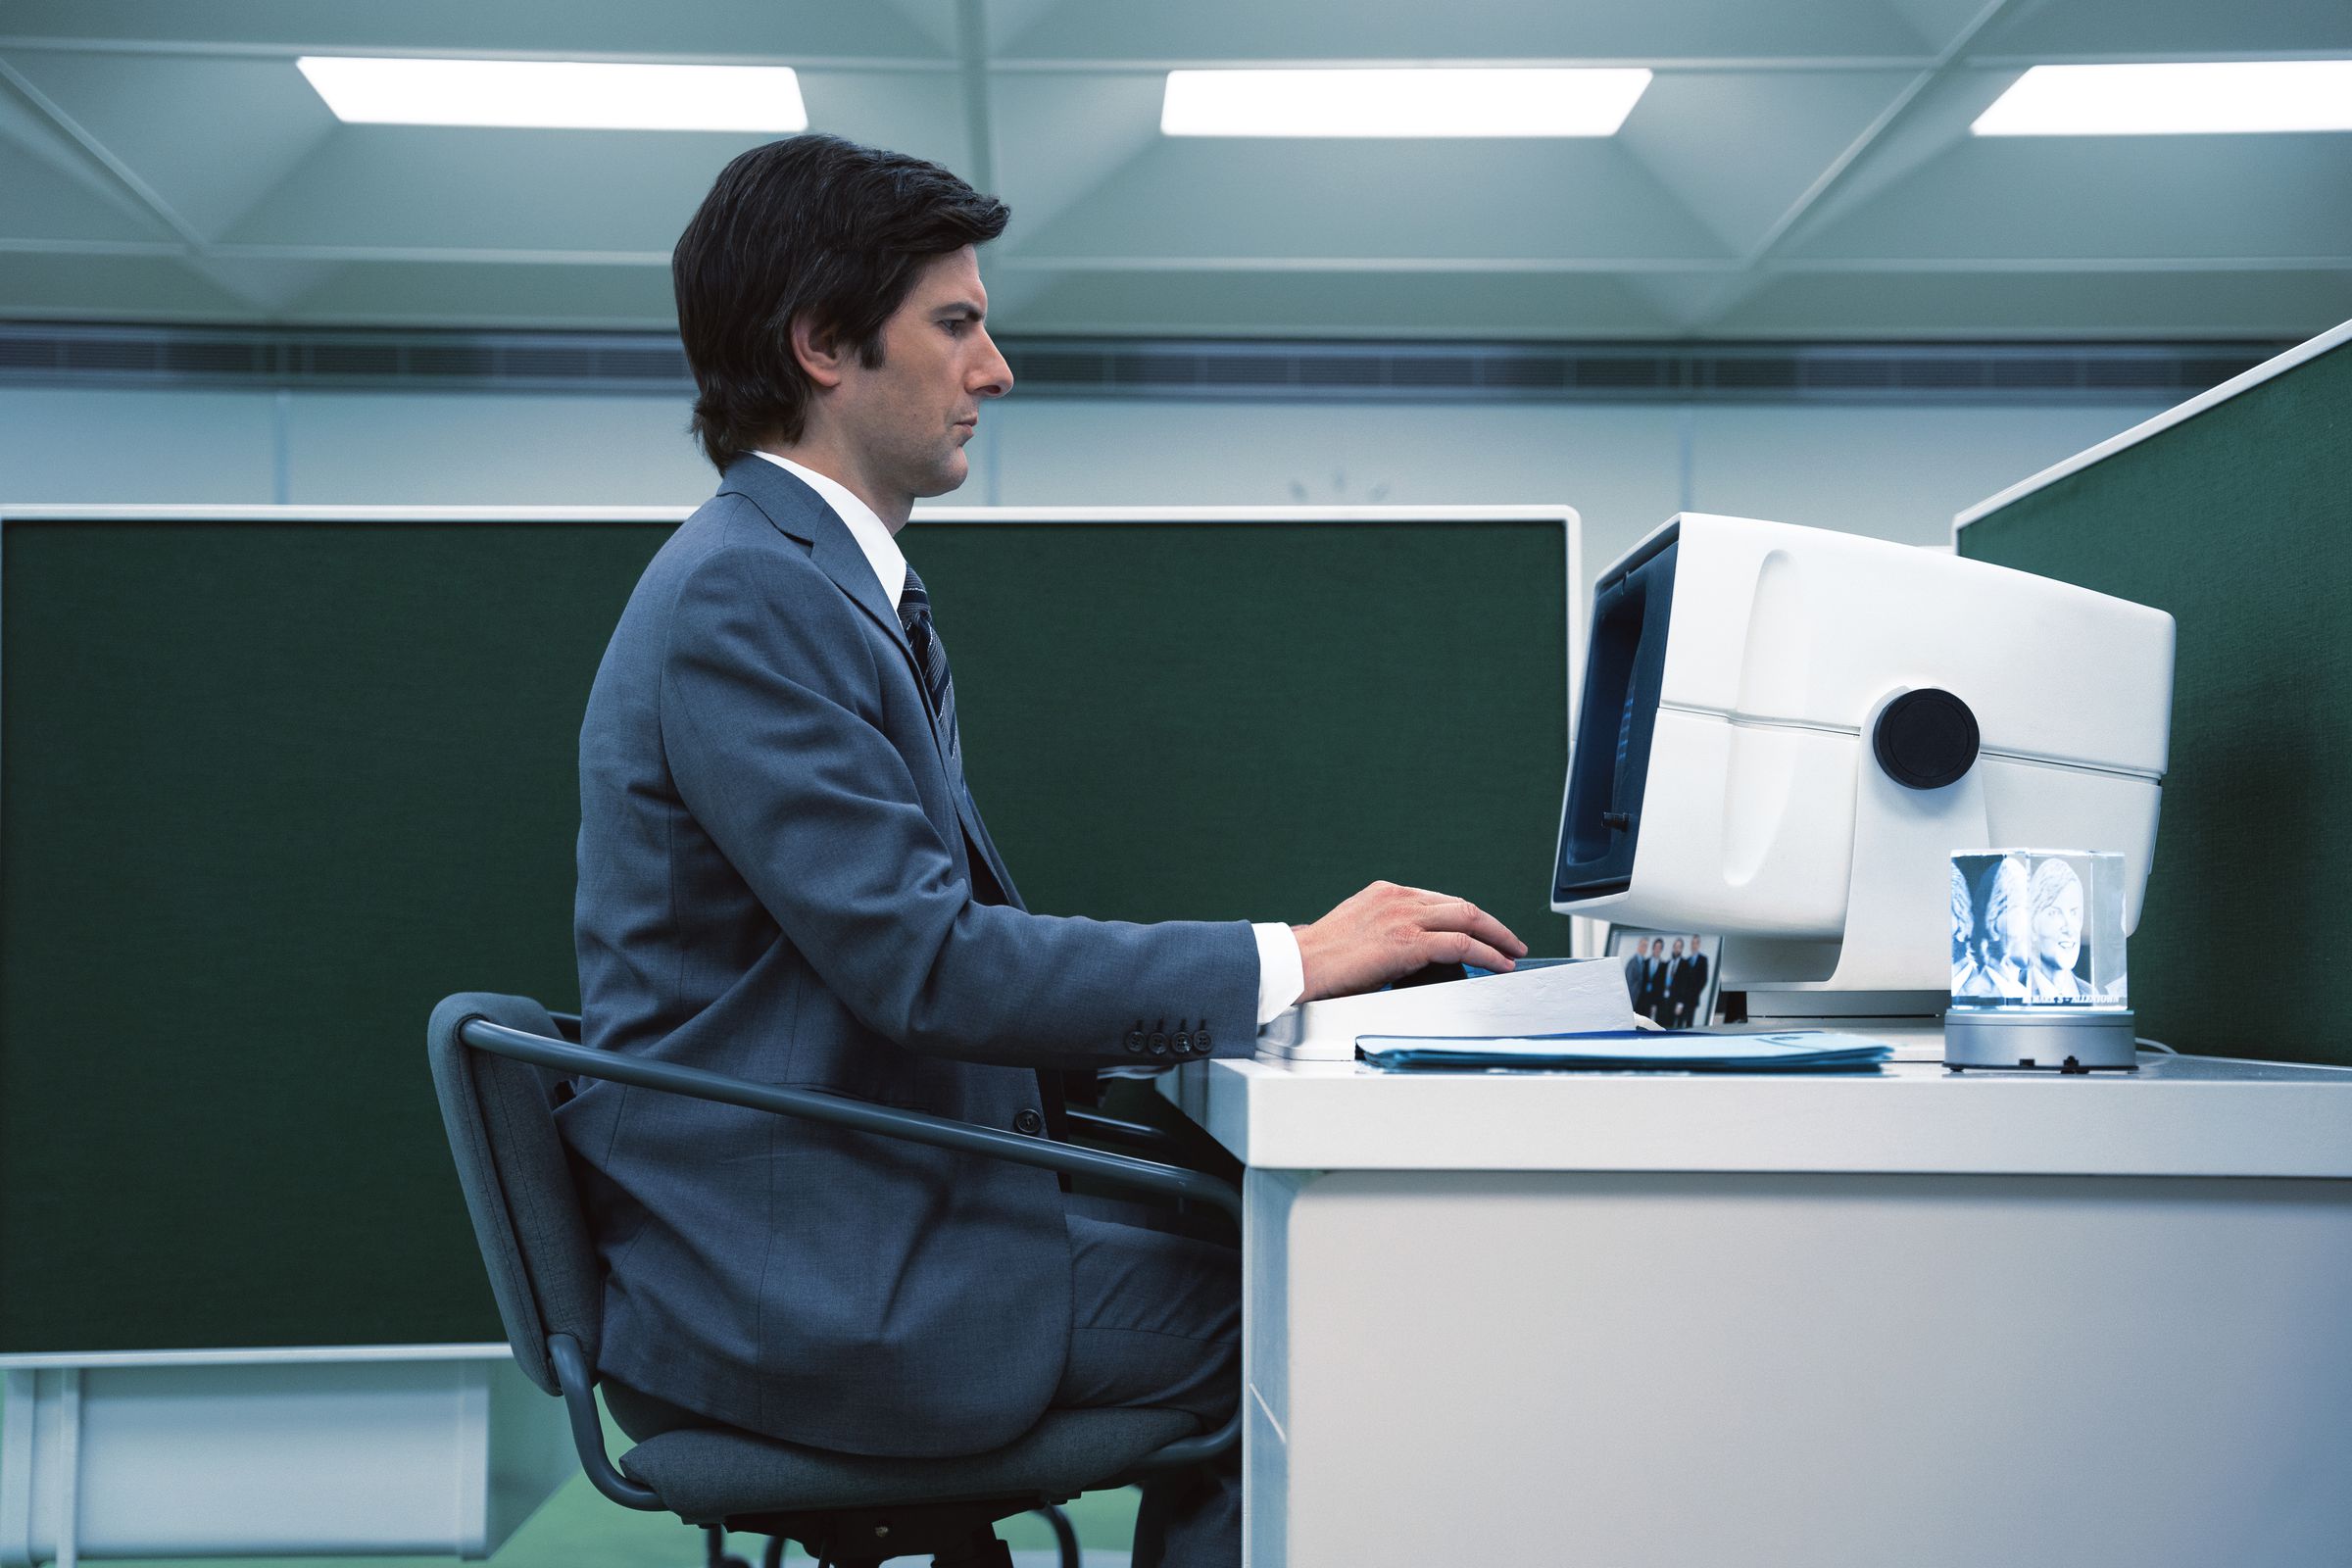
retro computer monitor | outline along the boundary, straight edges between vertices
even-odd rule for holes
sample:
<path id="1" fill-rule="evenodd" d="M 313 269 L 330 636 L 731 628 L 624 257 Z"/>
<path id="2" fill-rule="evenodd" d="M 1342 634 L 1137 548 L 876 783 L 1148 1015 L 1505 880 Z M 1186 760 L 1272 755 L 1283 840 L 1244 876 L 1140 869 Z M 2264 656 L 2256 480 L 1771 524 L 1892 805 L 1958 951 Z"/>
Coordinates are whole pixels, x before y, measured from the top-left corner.
<path id="1" fill-rule="evenodd" d="M 1723 934 L 1723 985 L 1749 992 L 1751 1015 L 1938 1013 L 1948 987 L 1950 854 L 1996 846 L 2046 845 L 2122 854 L 2126 930 L 2135 921 L 2153 848 L 2168 741 L 2175 623 L 2159 611 L 2006 568 L 1864 537 L 1754 519 L 1683 513 L 1599 574 L 1592 603 L 1583 689 L 1554 864 L 1553 908 L 1642 926 Z"/>

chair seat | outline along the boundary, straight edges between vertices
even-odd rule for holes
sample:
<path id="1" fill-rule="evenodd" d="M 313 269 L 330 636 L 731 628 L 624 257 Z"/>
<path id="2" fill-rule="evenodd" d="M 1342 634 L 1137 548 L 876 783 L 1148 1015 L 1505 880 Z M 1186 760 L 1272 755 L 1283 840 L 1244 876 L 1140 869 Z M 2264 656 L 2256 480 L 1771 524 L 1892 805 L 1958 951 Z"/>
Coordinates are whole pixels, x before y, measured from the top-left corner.
<path id="1" fill-rule="evenodd" d="M 1038 1494 L 1059 1499 L 1106 1483 L 1154 1450 L 1195 1432 L 1199 1424 L 1187 1413 L 1161 1409 L 1053 1410 L 1016 1442 L 983 1454 L 946 1458 L 881 1458 L 806 1447 L 726 1427 L 685 1427 L 649 1438 L 622 1456 L 623 1468 L 660 1494 L 662 1504 L 693 1524 L 714 1524 L 741 1515 L 811 1511 Z"/>

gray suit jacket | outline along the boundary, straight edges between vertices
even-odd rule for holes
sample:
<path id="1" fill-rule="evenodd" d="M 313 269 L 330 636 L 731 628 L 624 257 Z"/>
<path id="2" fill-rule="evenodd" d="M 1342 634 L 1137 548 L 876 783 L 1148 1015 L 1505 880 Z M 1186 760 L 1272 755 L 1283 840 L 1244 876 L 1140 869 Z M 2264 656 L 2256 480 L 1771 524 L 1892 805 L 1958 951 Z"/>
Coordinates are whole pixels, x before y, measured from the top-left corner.
<path id="1" fill-rule="evenodd" d="M 1035 1130 L 1048 1100 L 1039 1070 L 1132 1059 L 1139 1031 L 1189 1029 L 1217 1054 L 1247 1054 L 1254 1038 L 1257 953 L 1247 923 L 1116 923 L 1026 913 L 933 723 L 899 618 L 845 525 L 805 483 L 763 459 L 746 456 L 658 554 L 630 598 L 597 674 L 580 737 L 581 814 L 575 933 L 588 1045 L 1021 1131 Z M 1072 1308 L 1062 1191 L 1053 1173 L 595 1081 L 560 1108 L 607 1273 L 602 1370 L 638 1390 L 732 1425 L 834 1450 L 914 1457 L 983 1451 L 1022 1434 L 1046 1407 L 1063 1367 Z"/>

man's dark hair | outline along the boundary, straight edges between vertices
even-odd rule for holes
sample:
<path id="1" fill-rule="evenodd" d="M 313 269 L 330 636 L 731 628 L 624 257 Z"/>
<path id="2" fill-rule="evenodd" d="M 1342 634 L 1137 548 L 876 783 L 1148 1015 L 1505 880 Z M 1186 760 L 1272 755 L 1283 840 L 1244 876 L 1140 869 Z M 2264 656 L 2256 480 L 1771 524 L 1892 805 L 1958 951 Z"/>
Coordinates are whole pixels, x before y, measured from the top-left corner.
<path id="1" fill-rule="evenodd" d="M 933 163 L 818 133 L 768 143 L 738 156 L 722 171 L 673 250 L 672 271 L 681 337 L 698 388 L 691 426 L 708 458 L 720 468 L 760 442 L 799 439 L 813 386 L 792 353 L 791 329 L 796 317 L 831 334 L 868 368 L 881 364 L 881 327 L 903 304 L 924 263 L 999 236 L 1010 216 L 1005 205 Z"/>

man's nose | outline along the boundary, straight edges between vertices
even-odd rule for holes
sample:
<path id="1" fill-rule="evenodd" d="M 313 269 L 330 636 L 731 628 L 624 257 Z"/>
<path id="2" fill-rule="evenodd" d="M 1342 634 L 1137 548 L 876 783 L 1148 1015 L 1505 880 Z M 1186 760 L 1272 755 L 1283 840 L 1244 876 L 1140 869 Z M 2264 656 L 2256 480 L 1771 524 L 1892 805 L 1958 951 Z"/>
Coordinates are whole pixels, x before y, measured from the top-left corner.
<path id="1" fill-rule="evenodd" d="M 983 328 L 982 333 L 986 354 L 976 370 L 969 389 L 977 396 L 1000 397 L 1009 392 L 1014 381 L 1008 363 Z"/>

